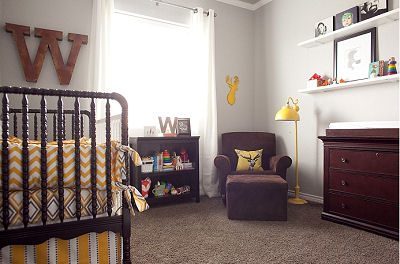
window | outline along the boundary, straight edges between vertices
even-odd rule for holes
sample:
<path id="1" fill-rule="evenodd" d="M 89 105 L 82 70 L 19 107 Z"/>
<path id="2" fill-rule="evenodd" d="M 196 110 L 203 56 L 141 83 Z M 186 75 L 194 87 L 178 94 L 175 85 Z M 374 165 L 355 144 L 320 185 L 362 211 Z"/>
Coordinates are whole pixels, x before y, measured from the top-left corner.
<path id="1" fill-rule="evenodd" d="M 133 133 L 140 137 L 144 125 L 158 125 L 158 116 L 183 117 L 192 117 L 199 108 L 196 104 L 198 92 L 192 84 L 196 81 L 194 77 L 196 65 L 192 55 L 194 51 L 192 32 L 190 27 L 123 13 L 114 13 L 113 22 L 112 53 L 112 75 L 113 91 L 123 94 L 129 103 L 129 127 L 134 129 Z"/>

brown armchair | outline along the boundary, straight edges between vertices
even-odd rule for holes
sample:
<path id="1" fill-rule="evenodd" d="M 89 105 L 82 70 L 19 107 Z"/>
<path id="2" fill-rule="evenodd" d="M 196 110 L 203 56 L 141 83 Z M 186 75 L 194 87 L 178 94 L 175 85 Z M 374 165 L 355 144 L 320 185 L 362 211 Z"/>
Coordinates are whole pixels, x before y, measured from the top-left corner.
<path id="1" fill-rule="evenodd" d="M 278 175 L 286 181 L 286 171 L 291 165 L 292 161 L 290 157 L 281 155 L 276 155 L 276 149 L 275 134 L 263 132 L 232 132 L 222 134 L 222 154 L 218 155 L 214 160 L 214 163 L 217 169 L 219 180 L 219 187 L 222 198 L 224 204 L 226 204 L 226 181 L 228 175 L 248 174 L 267 175 Z M 236 168 L 238 159 L 234 149 L 246 150 L 247 151 L 263 149 L 262 158 L 262 166 L 265 171 L 236 171 Z"/>

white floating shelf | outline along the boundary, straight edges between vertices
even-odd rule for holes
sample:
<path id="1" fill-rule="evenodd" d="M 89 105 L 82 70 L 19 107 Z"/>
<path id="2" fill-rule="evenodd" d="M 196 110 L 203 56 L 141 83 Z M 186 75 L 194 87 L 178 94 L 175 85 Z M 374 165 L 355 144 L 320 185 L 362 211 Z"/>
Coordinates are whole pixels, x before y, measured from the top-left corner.
<path id="1" fill-rule="evenodd" d="M 338 84 L 334 84 L 326 86 L 321 86 L 314 89 L 306 89 L 298 90 L 299 93 L 305 93 L 309 94 L 316 93 L 338 90 L 350 88 L 362 86 L 367 86 L 381 84 L 393 82 L 399 82 L 399 74 L 395 74 L 397 75 L 391 75 L 380 77 L 349 82 Z"/>
<path id="2" fill-rule="evenodd" d="M 376 27 L 380 25 L 399 20 L 399 8 L 390 11 L 369 19 L 357 23 L 352 25 L 326 34 L 321 36 L 304 41 L 297 44 L 299 47 L 303 47 L 308 48 L 313 47 L 324 44 L 338 38 L 342 37 L 368 29 L 372 27 Z"/>

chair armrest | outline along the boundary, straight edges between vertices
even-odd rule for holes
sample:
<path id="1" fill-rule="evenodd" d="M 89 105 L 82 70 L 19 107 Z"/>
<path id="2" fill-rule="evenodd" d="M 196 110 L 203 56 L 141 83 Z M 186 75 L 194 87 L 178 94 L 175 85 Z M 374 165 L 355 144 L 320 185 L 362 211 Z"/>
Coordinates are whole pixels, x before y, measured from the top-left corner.
<path id="1" fill-rule="evenodd" d="M 230 159 L 225 155 L 218 155 L 214 160 L 214 165 L 216 166 L 218 174 L 219 180 L 219 189 L 224 202 L 225 202 L 226 184 L 227 175 L 229 174 L 231 170 L 231 166 Z"/>
<path id="2" fill-rule="evenodd" d="M 274 171 L 274 173 L 278 174 L 279 175 L 284 179 L 286 180 L 286 170 L 291 166 L 292 162 L 291 158 L 287 156 L 279 155 L 278 155 L 270 158 L 270 163 L 269 161 L 270 167 L 270 169 Z"/>

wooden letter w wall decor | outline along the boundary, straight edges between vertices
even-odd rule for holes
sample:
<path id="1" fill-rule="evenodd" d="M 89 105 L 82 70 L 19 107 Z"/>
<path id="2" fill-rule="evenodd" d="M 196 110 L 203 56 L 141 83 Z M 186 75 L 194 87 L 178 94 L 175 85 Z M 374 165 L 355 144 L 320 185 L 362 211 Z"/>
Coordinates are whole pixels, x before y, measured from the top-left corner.
<path id="1" fill-rule="evenodd" d="M 34 62 L 32 63 L 26 44 L 24 36 L 30 36 L 30 27 L 14 24 L 6 23 L 6 31 L 12 33 L 16 44 L 23 68 L 26 80 L 29 82 L 37 82 L 39 76 L 41 71 L 44 59 L 46 55 L 47 49 L 49 49 L 52 56 L 52 59 L 57 73 L 60 84 L 69 84 L 70 82 L 75 65 L 80 49 L 81 45 L 88 43 L 88 35 L 83 35 L 71 33 L 68 34 L 68 40 L 72 42 L 70 53 L 66 65 L 64 63 L 58 43 L 58 41 L 62 41 L 63 37 L 63 33 L 61 31 L 57 31 L 39 28 L 35 28 L 34 31 L 35 37 L 41 38 Z"/>

